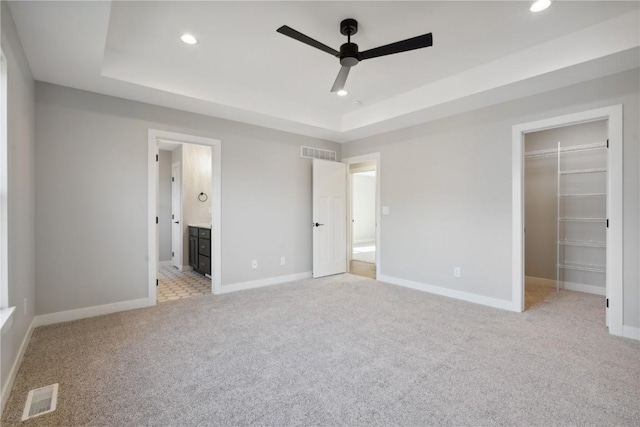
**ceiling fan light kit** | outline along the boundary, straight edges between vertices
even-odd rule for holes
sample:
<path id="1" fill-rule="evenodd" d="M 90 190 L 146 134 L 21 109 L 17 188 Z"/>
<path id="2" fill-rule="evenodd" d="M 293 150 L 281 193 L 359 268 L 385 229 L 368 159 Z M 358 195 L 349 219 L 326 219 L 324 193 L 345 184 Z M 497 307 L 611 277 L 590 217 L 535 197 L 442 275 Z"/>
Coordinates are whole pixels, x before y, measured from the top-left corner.
<path id="1" fill-rule="evenodd" d="M 278 32 L 289 37 L 330 54 L 338 58 L 342 67 L 332 87 L 331 92 L 335 92 L 342 96 L 346 95 L 344 88 L 350 69 L 355 66 L 361 61 L 382 56 L 399 53 L 431 46 L 433 42 L 432 33 L 426 34 L 397 42 L 360 52 L 357 44 L 351 42 L 351 36 L 355 35 L 358 31 L 358 22 L 354 19 L 345 19 L 340 24 L 340 30 L 341 34 L 347 36 L 347 42 L 342 45 L 338 51 L 291 28 L 285 25 L 277 29 Z"/>

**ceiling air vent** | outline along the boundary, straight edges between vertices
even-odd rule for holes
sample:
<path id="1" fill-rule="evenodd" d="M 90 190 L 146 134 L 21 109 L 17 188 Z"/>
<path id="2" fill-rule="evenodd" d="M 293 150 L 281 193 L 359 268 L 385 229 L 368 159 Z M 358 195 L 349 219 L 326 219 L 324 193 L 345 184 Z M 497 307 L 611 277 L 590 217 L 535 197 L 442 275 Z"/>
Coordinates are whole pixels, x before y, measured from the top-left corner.
<path id="1" fill-rule="evenodd" d="M 337 161 L 337 156 L 335 151 L 321 149 L 305 146 L 301 146 L 301 157 L 306 158 L 313 158 L 333 161 Z"/>
<path id="2" fill-rule="evenodd" d="M 56 411 L 58 388 L 58 383 L 29 391 L 22 417 L 22 421 L 51 412 Z"/>

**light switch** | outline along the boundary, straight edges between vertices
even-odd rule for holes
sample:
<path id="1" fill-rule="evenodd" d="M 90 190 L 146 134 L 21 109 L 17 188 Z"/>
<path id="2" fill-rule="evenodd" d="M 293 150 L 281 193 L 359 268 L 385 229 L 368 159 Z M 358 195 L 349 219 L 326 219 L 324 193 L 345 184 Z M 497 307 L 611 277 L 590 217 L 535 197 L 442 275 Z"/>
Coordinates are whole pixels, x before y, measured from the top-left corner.
<path id="1" fill-rule="evenodd" d="M 384 215 L 388 215 L 390 214 L 390 210 L 388 206 L 383 206 L 382 209 L 382 214 Z"/>

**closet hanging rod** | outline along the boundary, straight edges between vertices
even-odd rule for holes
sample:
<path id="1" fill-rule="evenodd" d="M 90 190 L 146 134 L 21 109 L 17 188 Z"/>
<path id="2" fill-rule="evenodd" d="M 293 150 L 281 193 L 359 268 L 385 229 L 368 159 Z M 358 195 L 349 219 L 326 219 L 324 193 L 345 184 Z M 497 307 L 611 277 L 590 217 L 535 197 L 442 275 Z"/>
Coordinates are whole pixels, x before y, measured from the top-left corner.
<path id="1" fill-rule="evenodd" d="M 606 269 L 604 266 L 592 265 L 575 264 L 567 263 L 559 263 L 558 266 L 559 268 L 566 269 L 584 271 L 594 272 L 601 273 L 605 273 Z"/>
<path id="2" fill-rule="evenodd" d="M 575 222 L 605 222 L 607 218 L 590 218 L 582 217 L 584 218 L 570 217 L 562 217 L 558 218 L 560 221 Z"/>
<path id="3" fill-rule="evenodd" d="M 534 157 L 541 157 L 554 155 L 554 156 L 558 154 L 558 152 L 563 153 L 579 152 L 600 149 L 607 148 L 607 143 L 605 142 L 598 143 L 586 144 L 564 147 L 559 149 L 555 148 L 539 150 L 525 152 L 525 157 L 529 158 Z"/>
<path id="4" fill-rule="evenodd" d="M 564 194 L 559 194 L 559 197 L 570 198 L 577 198 L 598 197 L 606 197 L 606 193 L 568 193 Z"/>
<path id="5" fill-rule="evenodd" d="M 590 169 L 584 169 L 566 170 L 562 170 L 558 172 L 559 175 L 576 174 L 598 173 L 606 172 L 608 170 L 605 168 L 592 168 Z"/>

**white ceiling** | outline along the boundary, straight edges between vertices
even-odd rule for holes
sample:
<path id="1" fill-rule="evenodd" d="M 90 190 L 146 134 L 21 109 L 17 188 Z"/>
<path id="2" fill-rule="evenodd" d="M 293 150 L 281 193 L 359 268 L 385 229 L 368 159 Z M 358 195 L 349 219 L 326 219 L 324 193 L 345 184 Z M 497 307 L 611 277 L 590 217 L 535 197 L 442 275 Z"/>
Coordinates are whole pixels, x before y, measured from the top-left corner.
<path id="1" fill-rule="evenodd" d="M 530 2 L 357 2 L 95 2 L 50 2 L 10 2 L 10 7 L 34 76 L 38 80 L 342 142 L 395 129 L 498 102 L 638 67 L 640 36 L 638 10 L 640 2 L 554 2 L 548 10 L 537 14 L 529 12 Z M 432 31 L 434 47 L 364 61 L 353 68 L 346 86 L 350 94 L 342 99 L 329 91 L 339 69 L 338 59 L 275 32 L 278 27 L 285 24 L 336 49 L 347 40 L 339 32 L 339 22 L 347 17 L 359 20 L 359 30 L 352 40 L 364 50 Z M 181 43 L 180 36 L 186 32 L 194 34 L 200 42 L 192 46 Z"/>

